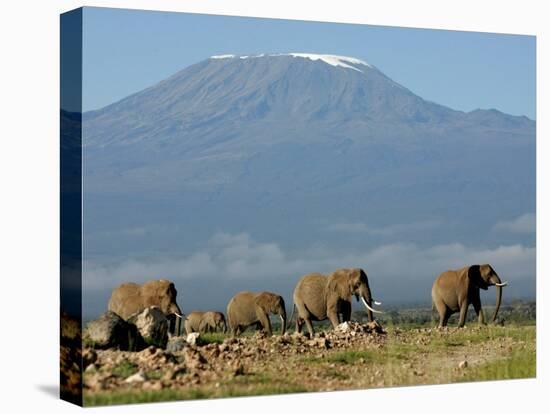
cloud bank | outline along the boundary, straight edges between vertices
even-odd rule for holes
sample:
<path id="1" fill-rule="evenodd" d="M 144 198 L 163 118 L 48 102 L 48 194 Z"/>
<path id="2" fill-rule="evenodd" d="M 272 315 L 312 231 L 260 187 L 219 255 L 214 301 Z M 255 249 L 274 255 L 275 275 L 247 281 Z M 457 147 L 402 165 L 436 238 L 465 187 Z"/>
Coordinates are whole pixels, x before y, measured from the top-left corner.
<path id="1" fill-rule="evenodd" d="M 517 233 L 535 233 L 536 229 L 536 219 L 535 214 L 531 213 L 526 213 L 514 219 L 507 221 L 501 221 L 497 222 L 493 228 L 494 231 L 506 232 Z"/>
<path id="2" fill-rule="evenodd" d="M 416 222 L 398 224 L 381 227 L 373 227 L 363 222 L 355 222 L 341 221 L 327 226 L 326 230 L 330 231 L 348 233 L 363 233 L 380 236 L 392 236 L 404 233 L 419 232 L 434 229 L 440 226 L 441 222 L 438 220 L 428 220 Z"/>
<path id="3" fill-rule="evenodd" d="M 456 243 L 422 247 L 412 243 L 392 243 L 368 250 L 342 251 L 337 249 L 319 248 L 297 253 L 286 251 L 276 243 L 255 241 L 248 233 L 233 234 L 219 233 L 212 237 L 200 251 L 180 257 L 166 257 L 153 260 L 127 260 L 119 263 L 106 265 L 87 260 L 84 264 L 83 283 L 86 295 L 102 295 L 100 302 L 106 304 L 110 290 L 124 281 L 142 282 L 154 278 L 167 278 L 173 280 L 180 292 L 211 292 L 213 286 L 221 286 L 208 300 L 222 310 L 229 297 L 239 290 L 274 290 L 287 295 L 286 300 L 291 302 L 291 292 L 300 276 L 312 272 L 328 273 L 340 267 L 360 267 L 366 270 L 375 295 L 382 301 L 428 300 L 432 282 L 437 275 L 443 271 L 477 263 L 490 263 L 503 279 L 511 282 L 507 294 L 512 297 L 521 291 L 534 295 L 535 248 L 518 244 L 488 248 L 478 248 Z M 200 307 L 200 298 L 184 297 L 185 301 Z"/>

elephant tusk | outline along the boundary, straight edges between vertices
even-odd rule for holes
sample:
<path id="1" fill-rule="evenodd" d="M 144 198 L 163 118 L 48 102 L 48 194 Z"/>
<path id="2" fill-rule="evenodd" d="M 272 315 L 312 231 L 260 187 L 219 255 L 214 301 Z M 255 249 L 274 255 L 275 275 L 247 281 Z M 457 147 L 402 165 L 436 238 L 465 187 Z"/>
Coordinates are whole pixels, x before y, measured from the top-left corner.
<path id="1" fill-rule="evenodd" d="M 508 282 L 504 282 L 502 283 L 495 283 L 495 286 L 502 287 L 507 286 L 508 284 Z"/>
<path id="2" fill-rule="evenodd" d="M 382 303 L 378 301 L 374 300 L 373 299 L 373 303 L 378 306 L 382 305 Z"/>
<path id="3" fill-rule="evenodd" d="M 175 315 L 181 319 L 183 319 L 183 316 L 175 312 L 174 311 L 174 315 Z"/>
<path id="4" fill-rule="evenodd" d="M 363 303 L 366 307 L 366 308 L 374 313 L 382 313 L 384 312 L 380 311 L 374 309 L 368 305 L 368 304 L 362 296 L 361 299 Z"/>

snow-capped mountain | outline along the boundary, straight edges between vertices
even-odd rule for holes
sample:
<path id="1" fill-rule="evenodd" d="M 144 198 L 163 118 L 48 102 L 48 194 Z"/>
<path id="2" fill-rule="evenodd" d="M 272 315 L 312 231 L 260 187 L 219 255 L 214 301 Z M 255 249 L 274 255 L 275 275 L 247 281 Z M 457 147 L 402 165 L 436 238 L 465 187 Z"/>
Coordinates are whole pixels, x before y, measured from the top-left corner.
<path id="1" fill-rule="evenodd" d="M 84 114 L 84 190 L 91 207 L 84 215 L 93 230 L 150 226 L 150 245 L 157 249 L 181 248 L 208 238 L 216 230 L 252 232 L 268 240 L 281 240 L 290 245 L 311 245 L 324 238 L 362 237 L 362 243 L 376 243 L 378 235 L 344 234 L 329 229 L 334 222 L 365 223 L 376 228 L 394 223 L 441 222 L 446 226 L 405 237 L 447 240 L 450 231 L 456 241 L 471 239 L 488 243 L 495 238 L 489 230 L 496 221 L 535 210 L 535 122 L 525 117 L 510 116 L 495 110 L 457 111 L 423 99 L 385 75 L 373 65 L 358 59 L 339 56 L 292 53 L 250 56 L 220 55 L 189 66 L 163 81 L 104 108 Z M 108 238 L 90 239 L 90 251 L 101 252 L 118 248 Z M 177 222 L 182 232 L 162 231 Z M 144 245 L 133 245 L 124 249 L 144 250 Z"/>

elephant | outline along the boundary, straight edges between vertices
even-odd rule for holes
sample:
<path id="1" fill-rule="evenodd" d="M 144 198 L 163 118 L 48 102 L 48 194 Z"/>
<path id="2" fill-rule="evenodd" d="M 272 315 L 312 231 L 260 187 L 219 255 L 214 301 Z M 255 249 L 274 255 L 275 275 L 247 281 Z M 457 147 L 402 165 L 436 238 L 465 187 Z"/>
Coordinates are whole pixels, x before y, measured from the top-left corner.
<path id="1" fill-rule="evenodd" d="M 227 306 L 227 316 L 229 327 L 233 336 L 239 336 L 247 327 L 255 325 L 257 329 L 262 328 L 268 335 L 272 335 L 272 329 L 268 314 L 274 314 L 279 316 L 281 320 L 281 335 L 284 335 L 286 328 L 286 311 L 284 299 L 279 295 L 267 291 L 259 292 L 242 291 L 233 296 Z"/>
<path id="2" fill-rule="evenodd" d="M 440 274 L 433 283 L 432 290 L 432 311 L 437 310 L 440 318 L 439 327 L 447 326 L 448 319 L 453 313 L 460 312 L 458 327 L 464 327 L 468 306 L 472 304 L 477 315 L 480 324 L 485 324 L 485 318 L 482 310 L 480 298 L 480 289 L 487 290 L 490 285 L 496 286 L 496 307 L 492 319 L 493 323 L 495 321 L 500 307 L 502 295 L 502 287 L 506 286 L 508 282 L 502 282 L 497 274 L 489 264 L 467 266 L 457 270 L 449 270 Z"/>
<path id="3" fill-rule="evenodd" d="M 296 319 L 296 331 L 301 332 L 304 321 L 311 337 L 314 333 L 312 321 L 320 321 L 329 319 L 334 329 L 340 322 L 340 313 L 342 317 L 342 322 L 349 321 L 351 317 L 351 299 L 353 295 L 362 301 L 367 309 L 369 321 L 374 321 L 373 313 L 383 313 L 372 307 L 373 303 L 377 305 L 382 303 L 373 300 L 367 276 L 364 270 L 359 268 L 339 269 L 328 276 L 318 273 L 307 274 L 300 278 L 293 293 L 294 307 L 298 312 Z"/>
<path id="4" fill-rule="evenodd" d="M 172 282 L 164 279 L 147 281 L 141 285 L 134 283 L 124 283 L 113 290 L 108 305 L 108 310 L 113 311 L 126 321 L 132 314 L 138 313 L 151 306 L 157 306 L 166 315 L 175 315 L 182 319 L 182 313 L 176 302 L 177 290 Z"/>
<path id="5" fill-rule="evenodd" d="M 208 332 L 215 332 L 219 330 L 223 332 L 227 332 L 227 326 L 224 314 L 222 312 L 210 311 L 205 312 L 197 311 L 193 311 L 187 315 L 185 322 L 185 329 L 187 334 L 195 332 L 203 333 Z"/>

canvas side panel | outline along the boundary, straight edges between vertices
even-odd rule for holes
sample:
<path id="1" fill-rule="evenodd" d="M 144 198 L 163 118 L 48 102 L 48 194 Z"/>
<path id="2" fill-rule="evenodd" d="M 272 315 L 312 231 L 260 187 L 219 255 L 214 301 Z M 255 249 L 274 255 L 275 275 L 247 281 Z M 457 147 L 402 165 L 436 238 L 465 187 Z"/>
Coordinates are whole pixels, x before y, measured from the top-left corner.
<path id="1" fill-rule="evenodd" d="M 60 332 L 60 395 L 62 399 L 81 406 L 82 402 L 82 232 L 82 60 L 82 8 L 61 14 L 60 25 L 60 146 Z"/>

